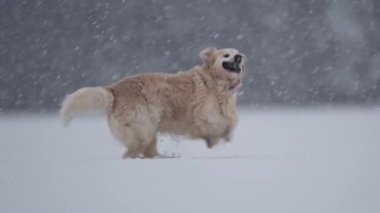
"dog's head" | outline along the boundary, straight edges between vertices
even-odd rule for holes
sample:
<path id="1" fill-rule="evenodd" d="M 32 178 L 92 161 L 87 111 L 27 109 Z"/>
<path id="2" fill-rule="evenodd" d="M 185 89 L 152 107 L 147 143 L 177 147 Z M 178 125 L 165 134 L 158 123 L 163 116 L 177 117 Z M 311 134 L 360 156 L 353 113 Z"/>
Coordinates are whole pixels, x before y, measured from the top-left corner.
<path id="1" fill-rule="evenodd" d="M 229 86 L 233 89 L 236 87 L 240 86 L 240 81 L 243 76 L 245 71 L 244 68 L 244 64 L 246 60 L 246 57 L 236 49 L 229 48 L 221 49 L 211 48 L 207 48 L 201 51 L 200 55 L 204 63 L 204 67 L 211 72 L 211 76 L 227 81 L 230 85 Z"/>

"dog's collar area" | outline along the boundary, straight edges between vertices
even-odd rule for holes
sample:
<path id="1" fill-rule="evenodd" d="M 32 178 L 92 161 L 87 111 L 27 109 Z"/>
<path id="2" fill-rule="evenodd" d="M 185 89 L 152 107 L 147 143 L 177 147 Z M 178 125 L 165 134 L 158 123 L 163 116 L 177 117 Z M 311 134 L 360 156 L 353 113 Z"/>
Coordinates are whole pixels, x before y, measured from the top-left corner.
<path id="1" fill-rule="evenodd" d="M 196 72 L 198 73 L 194 76 L 207 88 L 214 88 L 220 91 L 227 92 L 234 92 L 240 87 L 241 83 L 241 81 L 239 80 L 235 83 L 232 85 L 227 86 L 224 82 L 223 84 L 226 86 L 223 86 L 217 82 L 215 82 L 207 75 L 201 72 Z M 213 82 L 215 83 L 212 83 Z M 220 89 L 217 89 L 218 88 Z"/>
<path id="2" fill-rule="evenodd" d="M 199 72 L 195 75 L 197 79 L 198 78 L 203 84 L 205 86 L 208 88 L 212 88 L 213 87 L 211 81 L 211 79 L 206 75 L 201 72 Z"/>
<path id="3" fill-rule="evenodd" d="M 240 80 L 238 80 L 235 84 L 231 85 L 228 89 L 230 91 L 234 91 L 239 88 L 240 88 L 241 84 Z"/>

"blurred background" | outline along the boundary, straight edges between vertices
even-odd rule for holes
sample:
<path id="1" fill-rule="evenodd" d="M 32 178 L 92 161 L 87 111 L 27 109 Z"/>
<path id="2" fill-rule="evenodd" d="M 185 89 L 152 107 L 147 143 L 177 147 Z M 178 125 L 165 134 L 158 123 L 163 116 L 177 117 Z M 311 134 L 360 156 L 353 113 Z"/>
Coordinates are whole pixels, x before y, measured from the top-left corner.
<path id="1" fill-rule="evenodd" d="M 0 0 L 0 108 L 1 112 L 14 111 L 50 111 L 58 108 L 65 94 L 84 86 L 106 85 L 131 74 L 154 71 L 175 72 L 188 69 L 201 62 L 198 56 L 200 50 L 208 46 L 237 48 L 248 56 L 247 73 L 243 87 L 239 94 L 239 105 L 252 107 L 285 106 L 347 105 L 351 104 L 368 105 L 378 104 L 380 99 L 380 1 L 376 0 L 255 0 L 227 1 L 197 0 L 193 1 L 159 0 L 70 1 L 66 0 Z"/>

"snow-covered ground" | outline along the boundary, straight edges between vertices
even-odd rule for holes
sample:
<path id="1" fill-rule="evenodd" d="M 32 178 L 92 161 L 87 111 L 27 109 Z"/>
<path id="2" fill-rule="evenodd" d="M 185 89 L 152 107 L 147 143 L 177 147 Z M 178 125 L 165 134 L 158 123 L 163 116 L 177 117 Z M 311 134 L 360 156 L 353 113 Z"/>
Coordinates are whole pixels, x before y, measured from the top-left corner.
<path id="1" fill-rule="evenodd" d="M 204 143 L 164 138 L 160 143 L 160 151 L 181 154 L 181 158 L 149 160 L 121 160 L 124 148 L 113 139 L 103 118 L 95 117 L 78 118 L 67 128 L 63 128 L 57 115 L 34 115 L 0 116 L 0 213 L 59 213 L 63 212 L 72 213 L 164 212 L 188 213 L 205 212 L 261 212 L 318 213 L 335 212 L 380 212 L 380 109 L 351 109 L 303 110 L 294 110 L 240 111 L 240 121 L 233 143 L 221 145 L 211 150 L 206 149 Z"/>

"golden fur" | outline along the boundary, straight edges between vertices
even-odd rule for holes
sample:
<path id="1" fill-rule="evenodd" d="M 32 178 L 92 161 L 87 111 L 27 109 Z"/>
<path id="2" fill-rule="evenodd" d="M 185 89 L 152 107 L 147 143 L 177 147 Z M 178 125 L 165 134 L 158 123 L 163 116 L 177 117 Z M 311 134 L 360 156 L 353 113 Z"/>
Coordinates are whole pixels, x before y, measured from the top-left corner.
<path id="1" fill-rule="evenodd" d="M 236 93 L 241 83 L 241 79 L 244 74 L 244 57 L 239 65 L 242 72 L 231 72 L 223 68 L 222 63 L 226 61 L 231 61 L 239 52 L 234 49 L 222 49 L 208 48 L 199 53 L 204 63 L 187 71 L 174 74 L 150 73 L 132 76 L 105 87 L 89 87 L 80 89 L 66 97 L 61 110 L 62 119 L 66 125 L 75 117 L 86 111 L 102 110 L 106 111 L 110 129 L 115 138 L 123 143 L 127 149 L 124 157 L 134 158 L 142 156 L 149 158 L 159 156 L 156 145 L 157 141 L 157 133 L 166 133 L 193 138 L 204 139 L 210 149 L 222 139 L 229 141 L 237 123 L 237 116 L 235 111 Z"/>

